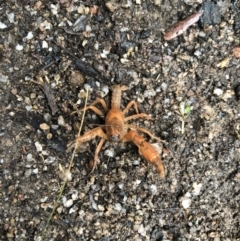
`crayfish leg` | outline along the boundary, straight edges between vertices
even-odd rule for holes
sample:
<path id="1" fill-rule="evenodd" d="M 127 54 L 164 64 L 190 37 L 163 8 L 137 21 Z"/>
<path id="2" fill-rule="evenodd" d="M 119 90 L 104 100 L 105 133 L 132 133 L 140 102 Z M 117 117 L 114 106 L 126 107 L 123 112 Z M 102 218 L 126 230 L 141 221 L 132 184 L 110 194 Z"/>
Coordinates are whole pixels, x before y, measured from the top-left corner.
<path id="1" fill-rule="evenodd" d="M 100 137 L 106 140 L 108 139 L 106 135 L 101 128 L 102 127 L 97 127 L 85 133 L 81 136 L 77 137 L 75 141 L 69 143 L 67 147 L 67 152 L 71 151 L 77 144 L 77 147 L 81 145 L 81 144 L 91 140 L 92 139 L 96 137 Z"/>

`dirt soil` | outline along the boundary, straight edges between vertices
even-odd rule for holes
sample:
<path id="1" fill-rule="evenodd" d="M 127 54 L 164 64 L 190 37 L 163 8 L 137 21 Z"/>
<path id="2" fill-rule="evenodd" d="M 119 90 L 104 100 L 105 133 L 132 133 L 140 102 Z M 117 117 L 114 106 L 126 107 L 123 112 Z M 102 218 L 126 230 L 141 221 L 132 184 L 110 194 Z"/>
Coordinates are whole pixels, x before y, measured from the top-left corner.
<path id="1" fill-rule="evenodd" d="M 9 0 L 1 1 L 0 16 L 0 124 L 1 130 L 0 163 L 1 167 L 0 218 L 0 240 L 130 240 L 138 241 L 145 240 L 225 240 L 240 240 L 240 91 L 240 60 L 232 55 L 232 49 L 239 44 L 240 32 L 239 1 L 211 1 L 220 14 L 220 23 L 205 23 L 203 17 L 183 34 L 169 41 L 164 40 L 164 32 L 175 23 L 200 10 L 207 1 L 130 0 L 111 2 L 93 0 L 79 1 L 62 0 L 44 1 Z M 145 161 L 132 143 L 105 143 L 99 155 L 100 162 L 93 173 L 89 173 L 88 164 L 92 159 L 99 139 L 94 139 L 83 145 L 75 157 L 70 179 L 65 188 L 56 211 L 46 229 L 44 238 L 42 233 L 59 192 L 72 154 L 66 152 L 66 145 L 76 137 L 83 113 L 70 113 L 83 107 L 87 88 L 91 89 L 88 100 L 88 105 L 99 96 L 109 104 L 111 93 L 109 87 L 114 84 L 123 84 L 129 87 L 122 95 L 122 109 L 132 100 L 136 100 L 140 111 L 151 115 L 155 120 L 136 119 L 132 123 L 146 128 L 167 142 L 163 144 L 142 135 L 157 148 L 162 158 L 166 171 L 166 179 L 161 179 L 153 166 Z M 104 120 L 88 109 L 85 116 L 82 133 L 104 124 Z M 134 109 L 128 113 L 134 114 Z"/>

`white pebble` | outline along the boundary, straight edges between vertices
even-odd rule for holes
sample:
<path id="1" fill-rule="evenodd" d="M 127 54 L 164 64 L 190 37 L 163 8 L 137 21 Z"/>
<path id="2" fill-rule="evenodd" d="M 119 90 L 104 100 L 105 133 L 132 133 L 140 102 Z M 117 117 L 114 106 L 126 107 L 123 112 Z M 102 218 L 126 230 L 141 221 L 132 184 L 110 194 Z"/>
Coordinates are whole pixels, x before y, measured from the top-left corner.
<path id="1" fill-rule="evenodd" d="M 65 122 L 63 116 L 59 116 L 58 119 L 58 125 L 61 126 L 65 126 Z"/>
<path id="2" fill-rule="evenodd" d="M 191 199 L 191 195 L 188 191 L 184 196 L 181 201 L 181 203 L 184 209 L 188 209 L 190 207 L 192 200 Z"/>
<path id="3" fill-rule="evenodd" d="M 79 199 L 78 198 L 78 191 L 75 191 L 72 195 L 72 199 L 75 200 Z"/>
<path id="4" fill-rule="evenodd" d="M 68 170 L 66 170 L 65 176 L 66 178 L 69 182 L 72 181 L 72 173 Z"/>
<path id="5" fill-rule="evenodd" d="M 122 209 L 122 207 L 120 203 L 116 203 L 114 206 L 114 209 L 117 211 L 121 211 Z"/>
<path id="6" fill-rule="evenodd" d="M 28 162 L 32 161 L 32 154 L 30 153 L 28 154 L 27 154 L 26 158 Z"/>
<path id="7" fill-rule="evenodd" d="M 196 182 L 193 183 L 193 187 L 194 191 L 193 189 L 193 195 L 198 196 L 200 193 L 202 186 L 202 184 L 201 183 L 197 184 Z"/>
<path id="8" fill-rule="evenodd" d="M 99 43 L 97 41 L 94 45 L 94 49 L 97 50 L 99 49 Z"/>
<path id="9" fill-rule="evenodd" d="M 8 77 L 3 75 L 0 73 L 0 82 L 6 83 L 8 81 Z"/>
<path id="10" fill-rule="evenodd" d="M 105 209 L 103 205 L 98 205 L 98 210 L 103 212 L 104 210 L 105 212 Z"/>
<path id="11" fill-rule="evenodd" d="M 25 177 L 30 177 L 31 173 L 32 175 L 32 170 L 31 169 L 27 169 L 24 174 Z"/>
<path id="12" fill-rule="evenodd" d="M 35 145 L 37 152 L 42 152 L 43 149 L 41 144 L 37 141 L 36 143 L 35 141 Z"/>
<path id="13" fill-rule="evenodd" d="M 15 112 L 11 112 L 13 111 L 9 112 L 9 116 L 15 116 Z"/>
<path id="14" fill-rule="evenodd" d="M 215 93 L 218 97 L 219 96 L 223 94 L 223 90 L 218 88 L 215 88 L 214 91 L 214 95 Z"/>
<path id="15" fill-rule="evenodd" d="M 116 184 L 118 185 L 119 189 L 121 189 L 125 186 L 123 185 L 125 184 L 121 183 Z"/>
<path id="16" fill-rule="evenodd" d="M 86 90 L 91 91 L 92 89 L 90 85 L 88 84 L 84 84 L 85 91 Z"/>
<path id="17" fill-rule="evenodd" d="M 51 11 L 53 15 L 57 15 L 59 5 L 57 5 L 51 4 Z"/>
<path id="18" fill-rule="evenodd" d="M 138 233 L 145 237 L 146 235 L 146 231 L 142 224 L 139 226 Z"/>
<path id="19" fill-rule="evenodd" d="M 23 45 L 17 44 L 16 49 L 16 50 L 20 51 L 23 50 Z"/>
<path id="20" fill-rule="evenodd" d="M 44 163 L 49 164 L 51 164 L 55 162 L 56 158 L 57 157 L 48 156 L 44 161 Z"/>
<path id="21" fill-rule="evenodd" d="M 75 212 L 76 210 L 74 208 L 70 208 L 69 213 L 70 214 Z"/>
<path id="22" fill-rule="evenodd" d="M 38 168 L 34 168 L 36 169 L 33 169 L 33 173 L 36 174 L 38 174 Z"/>
<path id="23" fill-rule="evenodd" d="M 71 207 L 73 205 L 73 201 L 74 200 L 71 199 L 67 200 L 67 201 L 63 203 L 64 207 Z"/>
<path id="24" fill-rule="evenodd" d="M 51 115 L 49 113 L 45 113 L 44 115 L 44 119 L 47 123 L 48 122 L 51 120 Z"/>
<path id="25" fill-rule="evenodd" d="M 194 55 L 198 57 L 201 56 L 202 53 L 198 50 L 197 49 L 194 53 Z"/>
<path id="26" fill-rule="evenodd" d="M 190 207 L 191 203 L 191 199 L 187 198 L 182 200 L 182 205 L 184 209 L 188 209 Z"/>
<path id="27" fill-rule="evenodd" d="M 139 160 L 135 160 L 131 163 L 134 163 L 132 164 L 138 166 L 140 164 Z"/>
<path id="28" fill-rule="evenodd" d="M 48 151 L 43 150 L 42 153 L 42 155 L 46 155 L 44 156 L 49 155 Z"/>
<path id="29" fill-rule="evenodd" d="M 138 180 L 137 178 L 136 183 L 138 186 L 141 182 L 141 180 L 139 179 Z"/>
<path id="30" fill-rule="evenodd" d="M 112 150 L 106 149 L 108 150 L 105 150 L 104 154 L 109 157 L 113 157 L 114 155 L 114 151 Z"/>
<path id="31" fill-rule="evenodd" d="M 14 21 L 14 13 L 8 13 L 7 16 L 10 23 L 13 23 Z"/>
<path id="32" fill-rule="evenodd" d="M 48 200 L 48 196 L 46 196 L 41 199 L 40 200 L 41 203 L 43 203 L 47 201 Z"/>
<path id="33" fill-rule="evenodd" d="M 0 22 L 0 29 L 4 29 L 8 26 L 4 24 L 5 23 Z"/>
<path id="34" fill-rule="evenodd" d="M 30 33 L 29 31 L 26 37 L 26 39 L 28 39 L 29 40 L 33 38 L 33 34 L 30 30 Z"/>
<path id="35" fill-rule="evenodd" d="M 200 37 L 205 37 L 206 35 L 206 33 L 202 31 L 200 31 L 199 34 Z"/>
<path id="36" fill-rule="evenodd" d="M 59 128 L 59 125 L 53 125 L 55 124 L 51 125 L 51 127 L 54 131 L 55 130 Z"/>
<path id="37" fill-rule="evenodd" d="M 157 186 L 154 184 L 153 183 L 150 187 L 150 189 L 153 194 L 157 193 Z"/>
<path id="38" fill-rule="evenodd" d="M 98 211 L 98 207 L 95 201 L 96 200 L 94 200 L 92 195 L 90 195 L 90 201 L 92 205 L 92 208 Z"/>
<path id="39" fill-rule="evenodd" d="M 168 86 L 164 81 L 161 85 L 162 90 L 165 91 L 166 91 Z"/>
<path id="40" fill-rule="evenodd" d="M 48 48 L 48 44 L 45 40 L 43 41 L 42 42 L 42 48 L 46 48 L 44 49 Z"/>
<path id="41" fill-rule="evenodd" d="M 101 97 L 105 97 L 109 92 L 109 90 L 108 86 L 104 86 L 102 89 L 103 93 L 103 96 Z"/>
<path id="42" fill-rule="evenodd" d="M 92 30 L 90 25 L 86 25 L 85 29 L 87 32 L 91 32 L 91 30 Z"/>
<path id="43" fill-rule="evenodd" d="M 152 89 L 148 90 L 145 90 L 144 92 L 144 96 L 147 97 L 152 97 L 156 95 L 156 91 Z"/>

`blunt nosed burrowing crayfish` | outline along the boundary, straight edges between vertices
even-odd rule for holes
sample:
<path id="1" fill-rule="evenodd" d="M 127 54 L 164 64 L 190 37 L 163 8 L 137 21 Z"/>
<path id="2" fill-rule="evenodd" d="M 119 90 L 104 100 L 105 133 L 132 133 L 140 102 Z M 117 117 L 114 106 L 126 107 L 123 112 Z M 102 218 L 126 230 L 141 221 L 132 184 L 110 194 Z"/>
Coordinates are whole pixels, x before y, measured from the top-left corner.
<path id="1" fill-rule="evenodd" d="M 105 118 L 105 125 L 103 126 L 97 127 L 85 133 L 77 138 L 74 142 L 69 143 L 67 151 L 73 149 L 75 145 L 79 146 L 83 143 L 88 141 L 96 137 L 101 137 L 100 141 L 97 146 L 94 157 L 93 169 L 95 168 L 98 161 L 98 156 L 101 149 L 103 145 L 106 140 L 116 142 L 125 142 L 130 141 L 134 143 L 138 148 L 139 153 L 149 162 L 154 165 L 155 165 L 161 177 L 164 177 L 165 173 L 163 164 L 159 155 L 155 148 L 140 135 L 139 135 L 137 131 L 142 132 L 148 135 L 152 138 L 161 141 L 161 140 L 150 133 L 147 129 L 139 127 L 135 125 L 126 123 L 130 120 L 140 118 L 144 118 L 152 120 L 153 118 L 148 115 L 144 113 L 139 113 L 138 110 L 137 103 L 134 101 L 130 101 L 122 112 L 120 108 L 122 91 L 127 90 L 127 86 L 119 85 L 115 85 L 110 88 L 112 92 L 111 104 L 111 108 L 109 110 L 105 102 L 102 98 L 98 98 L 89 106 L 80 110 L 81 111 L 90 109 L 100 116 Z M 137 114 L 125 117 L 125 115 L 129 110 L 133 106 Z M 106 115 L 94 105 L 101 104 L 104 110 L 107 114 Z"/>

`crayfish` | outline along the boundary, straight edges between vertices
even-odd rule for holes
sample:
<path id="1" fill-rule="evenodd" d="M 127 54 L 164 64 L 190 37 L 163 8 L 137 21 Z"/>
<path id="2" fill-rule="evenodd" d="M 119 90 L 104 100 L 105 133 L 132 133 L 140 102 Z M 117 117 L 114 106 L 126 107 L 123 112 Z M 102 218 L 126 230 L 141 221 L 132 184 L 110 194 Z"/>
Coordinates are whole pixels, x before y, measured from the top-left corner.
<path id="1" fill-rule="evenodd" d="M 122 92 L 123 91 L 128 89 L 127 86 L 121 85 L 114 85 L 110 88 L 112 92 L 111 104 L 111 108 L 109 110 L 105 102 L 102 98 L 98 98 L 89 106 L 80 110 L 81 111 L 90 109 L 100 116 L 105 118 L 105 124 L 104 127 L 100 126 L 93 129 L 76 138 L 76 140 L 70 143 L 69 143 L 67 151 L 68 152 L 76 146 L 74 145 L 80 146 L 82 143 L 87 142 L 96 137 L 101 137 L 100 141 L 97 146 L 94 157 L 93 171 L 98 161 L 98 156 L 101 149 L 103 145 L 106 140 L 114 142 L 125 142 L 130 141 L 134 143 L 138 148 L 139 153 L 149 162 L 154 165 L 155 165 L 161 177 L 165 176 L 164 167 L 158 153 L 153 146 L 142 137 L 137 131 L 142 132 L 148 135 L 152 138 L 161 141 L 161 140 L 150 133 L 147 129 L 139 127 L 135 125 L 131 124 L 125 124 L 130 120 L 140 118 L 144 118 L 152 120 L 153 118 L 148 115 L 144 113 L 139 113 L 137 103 L 133 100 L 129 102 L 123 111 L 120 109 Z M 125 115 L 129 110 L 133 106 L 137 114 L 125 117 Z M 107 113 L 105 117 L 104 113 L 95 106 L 97 104 L 101 104 L 105 112 Z"/>

